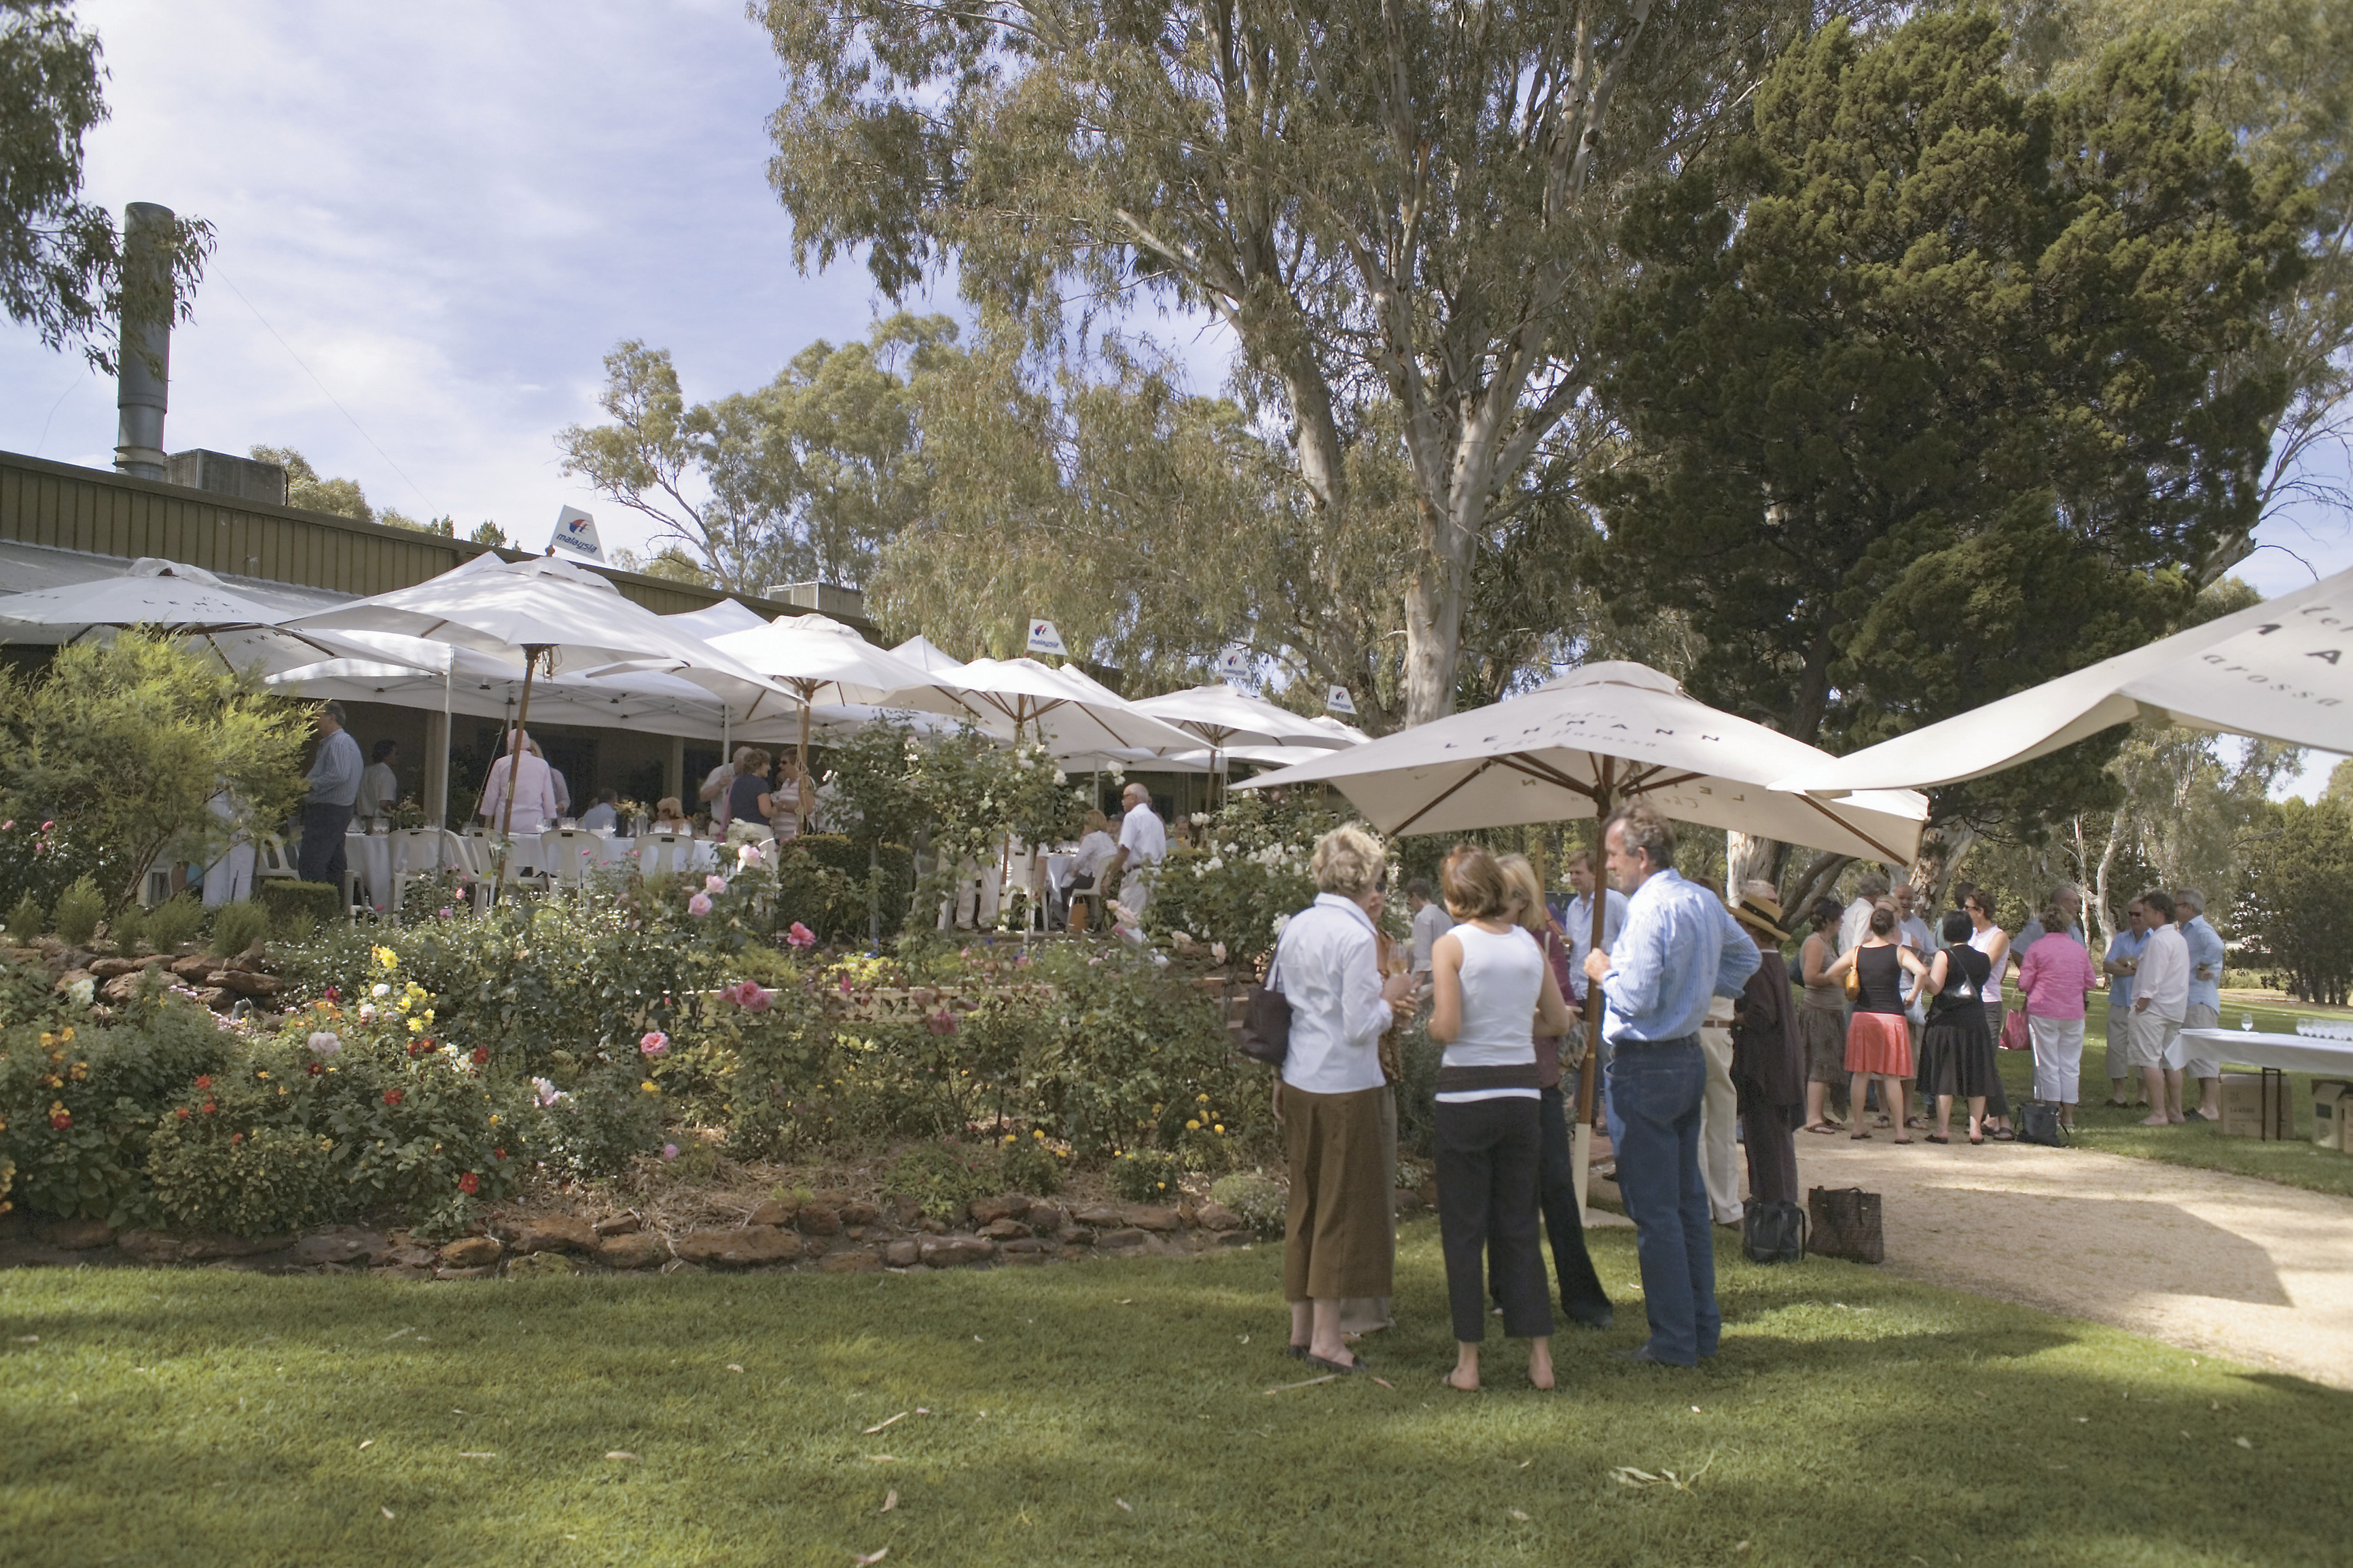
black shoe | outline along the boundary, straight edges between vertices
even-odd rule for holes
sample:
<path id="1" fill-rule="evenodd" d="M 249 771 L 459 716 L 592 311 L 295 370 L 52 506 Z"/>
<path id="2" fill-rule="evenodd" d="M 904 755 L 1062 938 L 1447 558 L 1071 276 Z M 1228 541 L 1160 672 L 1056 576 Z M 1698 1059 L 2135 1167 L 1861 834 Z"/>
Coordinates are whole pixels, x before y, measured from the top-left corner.
<path id="1" fill-rule="evenodd" d="M 2185 1111 L 2184 1116 L 2185 1121 L 2195 1122 L 2205 1122 L 2212 1120 L 2195 1109 Z"/>
<path id="2" fill-rule="evenodd" d="M 1306 1344 L 1290 1343 L 1287 1347 L 1286 1354 L 1291 1360 L 1304 1360 L 1308 1355 L 1310 1347 Z"/>
<path id="3" fill-rule="evenodd" d="M 1614 1323 L 1614 1309 L 1605 1307 L 1598 1312 L 1581 1312 L 1563 1307 L 1563 1314 L 1568 1321 L 1588 1329 L 1599 1331 L 1610 1329 Z"/>

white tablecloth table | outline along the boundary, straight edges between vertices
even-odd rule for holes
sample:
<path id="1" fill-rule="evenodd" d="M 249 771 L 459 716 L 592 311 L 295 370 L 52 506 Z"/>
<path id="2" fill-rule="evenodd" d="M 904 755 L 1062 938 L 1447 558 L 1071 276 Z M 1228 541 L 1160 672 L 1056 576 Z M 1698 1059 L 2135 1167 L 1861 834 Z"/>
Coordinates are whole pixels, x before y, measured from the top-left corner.
<path id="1" fill-rule="evenodd" d="M 2274 1127 L 2286 1125 L 2284 1073 L 2340 1074 L 2353 1079 L 2353 1043 L 2310 1037 L 2215 1028 L 2183 1029 L 2181 1038 L 2208 1047 L 2223 1065 L 2253 1066 L 2262 1072 L 2259 1138 L 2272 1139 Z"/>
<path id="2" fill-rule="evenodd" d="M 392 887 L 392 841 L 388 836 L 348 832 L 345 837 L 345 857 L 348 867 L 359 875 L 367 904 L 380 911 L 388 909 Z"/>

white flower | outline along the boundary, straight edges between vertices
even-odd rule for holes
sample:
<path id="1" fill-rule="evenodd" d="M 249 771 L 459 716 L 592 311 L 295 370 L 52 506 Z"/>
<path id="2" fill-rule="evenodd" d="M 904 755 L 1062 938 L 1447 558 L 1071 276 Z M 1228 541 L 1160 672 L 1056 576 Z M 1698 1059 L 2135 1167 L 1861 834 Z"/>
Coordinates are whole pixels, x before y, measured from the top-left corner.
<path id="1" fill-rule="evenodd" d="M 372 1022 L 377 1016 L 377 1010 L 373 1003 L 363 1003 L 358 1010 L 358 1016 L 362 1022 Z"/>
<path id="2" fill-rule="evenodd" d="M 1221 870 L 1224 867 L 1224 860 L 1219 857 L 1213 854 L 1205 864 L 1203 869 L 1208 871 Z"/>
<path id="3" fill-rule="evenodd" d="M 1286 914 L 1275 916 L 1271 923 L 1271 931 L 1276 938 L 1280 939 L 1291 917 Z"/>
<path id="4" fill-rule="evenodd" d="M 1208 813 L 1196 812 L 1191 815 L 1189 819 L 1192 826 L 1206 826 L 1209 822 L 1210 818 Z"/>
<path id="5" fill-rule="evenodd" d="M 1067 775 L 1063 770 L 1057 768 L 1054 773 L 1054 783 L 1059 785 L 1067 784 Z"/>
<path id="6" fill-rule="evenodd" d="M 342 1047 L 338 1036 L 331 1032 L 322 1031 L 311 1034 L 307 1043 L 311 1051 L 316 1056 L 324 1057 L 332 1056 L 339 1052 Z"/>
<path id="7" fill-rule="evenodd" d="M 1226 944 L 1221 942 L 1215 942 L 1210 944 L 1210 951 L 1213 962 L 1222 965 L 1226 961 L 1228 951 Z"/>
<path id="8" fill-rule="evenodd" d="M 383 998 L 390 994 L 391 988 L 388 984 L 380 982 L 371 987 L 371 996 L 377 998 Z"/>

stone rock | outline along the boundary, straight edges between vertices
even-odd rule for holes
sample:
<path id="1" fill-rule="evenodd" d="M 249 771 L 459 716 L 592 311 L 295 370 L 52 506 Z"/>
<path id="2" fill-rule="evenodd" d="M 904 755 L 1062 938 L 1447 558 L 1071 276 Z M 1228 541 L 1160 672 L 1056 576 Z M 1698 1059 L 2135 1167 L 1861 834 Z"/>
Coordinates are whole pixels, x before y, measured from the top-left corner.
<path id="1" fill-rule="evenodd" d="M 106 980 L 96 994 L 109 1003 L 122 1005 L 132 1002 L 138 995 L 141 984 L 140 975 L 134 972 Z"/>
<path id="2" fill-rule="evenodd" d="M 1172 1233 L 1181 1228 L 1181 1220 L 1178 1211 L 1174 1208 L 1139 1207 L 1130 1212 L 1129 1224 L 1137 1228 L 1162 1234 Z"/>
<path id="3" fill-rule="evenodd" d="M 915 1241 L 903 1239 L 890 1243 L 884 1249 L 882 1257 L 886 1265 L 892 1268 L 905 1268 L 914 1266 L 920 1259 L 920 1247 Z"/>
<path id="4" fill-rule="evenodd" d="M 219 986 L 206 986 L 196 992 L 196 999 L 205 1006 L 217 1010 L 230 1004 L 234 994 Z"/>
<path id="5" fill-rule="evenodd" d="M 920 1245 L 921 1260 L 927 1266 L 937 1268 L 959 1267 L 986 1261 L 994 1256 L 996 1249 L 993 1242 L 976 1237 L 925 1237 Z"/>
<path id="6" fill-rule="evenodd" d="M 196 981 L 208 974 L 216 967 L 215 961 L 205 955 L 198 954 L 174 960 L 169 966 L 174 974 L 185 981 Z"/>
<path id="7" fill-rule="evenodd" d="M 594 1226 L 585 1218 L 575 1216 L 548 1216 L 530 1222 L 522 1228 L 514 1244 L 515 1249 L 526 1255 L 559 1252 L 596 1253 L 599 1239 Z"/>
<path id="8" fill-rule="evenodd" d="M 1040 1239 L 1024 1237 L 1004 1240 L 1000 1246 L 999 1251 L 1008 1257 L 1029 1254 L 1047 1255 L 1055 1249 L 1055 1243 Z"/>
<path id="9" fill-rule="evenodd" d="M 1127 1226 L 1106 1231 L 1098 1236 L 1095 1245 L 1101 1249 L 1122 1249 L 1144 1246 L 1149 1234 L 1141 1228 Z"/>
<path id="10" fill-rule="evenodd" d="M 798 1208 L 797 1201 L 771 1199 L 759 1204 L 749 1216 L 746 1223 L 758 1226 L 786 1226 L 794 1223 Z"/>
<path id="11" fill-rule="evenodd" d="M 479 1267 L 441 1267 L 434 1269 L 433 1278 L 442 1280 L 483 1279 L 497 1278 L 499 1270 L 494 1264 Z"/>
<path id="12" fill-rule="evenodd" d="M 1400 1189 L 1394 1194 L 1394 1211 L 1399 1215 L 1418 1212 L 1425 1206 L 1421 1194 L 1416 1191 Z"/>
<path id="13" fill-rule="evenodd" d="M 397 1267 L 430 1268 L 437 1260 L 437 1252 L 431 1247 L 412 1243 L 395 1246 L 389 1256 L 388 1264 Z"/>
<path id="14" fill-rule="evenodd" d="M 599 1245 L 596 1255 L 601 1262 L 611 1268 L 622 1269 L 634 1269 L 658 1266 L 669 1260 L 670 1254 L 668 1245 L 659 1235 L 631 1232 L 608 1237 Z"/>
<path id="15" fill-rule="evenodd" d="M 853 1200 L 839 1205 L 839 1217 L 845 1226 L 870 1226 L 877 1223 L 881 1217 L 881 1212 L 875 1205 L 862 1201 Z"/>
<path id="16" fill-rule="evenodd" d="M 975 1198 L 966 1205 L 975 1226 L 985 1226 L 1000 1220 L 1019 1218 L 1027 1214 L 1031 1206 L 1029 1199 L 1020 1194 L 1008 1194 L 1000 1196 Z"/>
<path id="17" fill-rule="evenodd" d="M 1106 1205 L 1091 1205 L 1075 1210 L 1071 1217 L 1077 1225 L 1103 1228 L 1116 1228 L 1128 1224 L 1126 1215 L 1117 1206 Z"/>
<path id="18" fill-rule="evenodd" d="M 707 1229 L 691 1232 L 676 1241 L 675 1256 L 690 1263 L 737 1268 L 794 1261 L 803 1254 L 802 1239 L 791 1231 L 773 1226 L 758 1226 L 741 1229 Z"/>
<path id="19" fill-rule="evenodd" d="M 1093 1233 L 1088 1230 L 1073 1225 L 1065 1224 L 1054 1232 L 1056 1239 L 1067 1246 L 1086 1244 L 1092 1241 Z"/>
<path id="20" fill-rule="evenodd" d="M 540 1276 L 569 1276 L 577 1272 L 579 1267 L 572 1258 L 560 1251 L 549 1250 L 518 1256 L 508 1259 L 506 1272 L 511 1279 Z"/>
<path id="21" fill-rule="evenodd" d="M 890 1200 L 891 1214 L 893 1223 L 902 1228 L 915 1226 L 922 1216 L 920 1203 L 912 1197 L 896 1197 Z"/>
<path id="22" fill-rule="evenodd" d="M 820 1264 L 821 1270 L 828 1273 L 861 1273 L 881 1271 L 883 1266 L 882 1261 L 873 1251 L 862 1247 L 835 1252 L 824 1258 Z"/>
<path id="23" fill-rule="evenodd" d="M 206 977 L 211 984 L 248 995 L 272 996 L 282 987 L 283 982 L 277 977 L 236 968 L 217 970 Z"/>
<path id="24" fill-rule="evenodd" d="M 846 1226 L 842 1237 L 847 1240 L 855 1242 L 867 1240 L 871 1227 L 861 1225 Z"/>
<path id="25" fill-rule="evenodd" d="M 999 1218 L 980 1226 L 978 1233 L 981 1237 L 993 1240 L 1003 1241 L 1030 1237 L 1035 1234 L 1029 1226 L 1011 1218 Z"/>
<path id="26" fill-rule="evenodd" d="M 443 1268 L 440 1278 L 451 1277 L 449 1270 L 489 1269 L 496 1264 L 504 1249 L 495 1238 L 485 1236 L 460 1238 L 441 1247 L 438 1256 Z"/>
<path id="27" fill-rule="evenodd" d="M 1002 1260 L 1007 1265 L 1017 1267 L 1041 1267 L 1050 1260 L 1045 1253 L 1024 1252 L 1007 1254 Z"/>
<path id="28" fill-rule="evenodd" d="M 107 1246 L 115 1239 L 110 1227 L 102 1221 L 81 1219 L 58 1222 L 49 1226 L 45 1240 L 52 1247 L 73 1251 L 89 1250 Z"/>
<path id="29" fill-rule="evenodd" d="M 841 1230 L 841 1220 L 838 1210 L 828 1205 L 813 1201 L 801 1206 L 797 1216 L 798 1226 L 805 1233 L 815 1236 L 835 1236 Z"/>
<path id="30" fill-rule="evenodd" d="M 632 1212 L 607 1215 L 596 1221 L 594 1226 L 595 1233 L 602 1239 L 635 1234 L 641 1229 L 641 1218 Z"/>
<path id="31" fill-rule="evenodd" d="M 1050 1234 L 1059 1230 L 1069 1221 L 1066 1212 L 1060 1205 L 1042 1202 L 1030 1204 L 1025 1221 L 1039 1234 Z"/>
<path id="32" fill-rule="evenodd" d="M 95 985 L 98 979 L 86 969 L 71 966 L 60 973 L 53 983 L 52 991 L 61 994 L 70 991 L 79 983 L 87 981 Z"/>
<path id="33" fill-rule="evenodd" d="M 301 1237 L 294 1245 L 295 1256 L 302 1262 L 314 1265 L 382 1261 L 392 1254 L 393 1248 L 389 1239 L 382 1234 L 353 1226 L 341 1226 Z"/>
<path id="34" fill-rule="evenodd" d="M 1196 1216 L 1197 1222 L 1201 1228 L 1215 1232 L 1230 1232 L 1240 1228 L 1242 1224 L 1240 1216 L 1221 1204 L 1208 1202 L 1200 1205 Z"/>
<path id="35" fill-rule="evenodd" d="M 948 1226 L 942 1221 L 925 1216 L 920 1222 L 919 1227 L 923 1234 L 930 1236 L 944 1236 L 947 1232 Z"/>
<path id="36" fill-rule="evenodd" d="M 111 979 L 135 973 L 142 967 L 139 961 L 126 957 L 110 957 L 94 960 L 89 966 L 91 974 L 102 979 Z"/>

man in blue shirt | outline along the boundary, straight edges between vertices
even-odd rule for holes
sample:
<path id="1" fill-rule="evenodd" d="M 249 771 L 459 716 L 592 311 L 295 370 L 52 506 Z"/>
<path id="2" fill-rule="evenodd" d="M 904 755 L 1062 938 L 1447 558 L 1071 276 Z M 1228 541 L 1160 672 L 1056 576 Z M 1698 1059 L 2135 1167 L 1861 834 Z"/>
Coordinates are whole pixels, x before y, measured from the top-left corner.
<path id="1" fill-rule="evenodd" d="M 365 765 L 357 742 L 345 730 L 345 713 L 341 704 L 330 700 L 316 714 L 321 741 L 307 779 L 309 789 L 301 812 L 301 834 L 298 858 L 298 873 L 303 881 L 329 883 L 342 889 L 346 869 L 344 834 L 352 817 Z"/>
<path id="2" fill-rule="evenodd" d="M 2218 932 L 2205 918 L 2202 891 L 2186 888 L 2174 892 L 2176 913 L 2189 953 L 2189 999 L 2183 1020 L 2183 1030 L 2220 1027 L 2220 982 L 2224 965 L 2225 947 Z M 2212 1047 L 2185 1040 L 2192 1047 L 2185 1065 L 2185 1076 L 2197 1079 L 2200 1089 L 2200 1106 L 2187 1115 L 2187 1120 L 2218 1121 L 2221 1116 L 2221 1062 Z"/>
<path id="3" fill-rule="evenodd" d="M 2107 1071 L 2111 1085 L 2110 1108 L 2126 1109 L 2130 1104 L 2125 1098 L 2126 1079 L 2139 1079 L 2147 1064 L 2137 1052 L 2133 1010 L 2134 978 L 2147 939 L 2144 905 L 2137 898 L 2127 908 L 2128 927 L 2115 934 L 2099 968 L 2108 978 L 2106 1053 Z"/>
<path id="4" fill-rule="evenodd" d="M 1699 1150 L 1706 1068 L 1698 1035 L 1713 995 L 1738 996 L 1761 961 L 1756 946 L 1715 895 L 1672 870 L 1675 841 L 1671 824 L 1651 806 L 1640 803 L 1611 816 L 1603 832 L 1608 871 L 1628 897 L 1627 921 L 1615 946 L 1588 953 L 1584 971 L 1605 998 L 1603 1037 L 1609 1047 L 1609 1125 L 1621 1194 L 1634 1226 L 1651 1339 L 1639 1350 L 1618 1353 L 1642 1362 L 1686 1365 L 1715 1352 L 1722 1325 L 1714 1289 L 1712 1215 L 1700 1167 Z"/>

